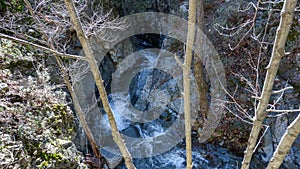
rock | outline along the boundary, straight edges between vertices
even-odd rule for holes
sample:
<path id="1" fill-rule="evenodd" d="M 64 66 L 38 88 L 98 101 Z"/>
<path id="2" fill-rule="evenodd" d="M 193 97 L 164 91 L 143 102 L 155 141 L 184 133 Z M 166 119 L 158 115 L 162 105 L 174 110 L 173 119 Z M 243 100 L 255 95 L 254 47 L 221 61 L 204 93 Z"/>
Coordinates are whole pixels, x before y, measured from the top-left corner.
<path id="1" fill-rule="evenodd" d="M 300 136 L 298 136 L 294 143 L 294 146 L 298 148 L 300 151 Z M 300 156 L 299 155 L 299 157 L 300 157 Z"/>
<path id="2" fill-rule="evenodd" d="M 139 130 L 136 126 L 130 125 L 129 127 L 121 131 L 122 134 L 128 136 L 128 137 L 139 138 L 140 136 Z"/>
<path id="3" fill-rule="evenodd" d="M 280 73 L 278 73 L 284 80 L 288 81 L 288 83 L 299 89 L 300 87 L 300 48 L 296 48 L 290 53 L 285 56 L 280 63 L 280 65 L 278 71 Z"/>
<path id="4" fill-rule="evenodd" d="M 58 144 L 65 148 L 67 148 L 73 146 L 74 143 L 73 142 L 69 140 L 57 139 Z"/>
<path id="5" fill-rule="evenodd" d="M 180 4 L 179 10 L 180 16 L 183 18 L 188 19 L 188 4 L 185 0 L 182 4 L 181 6 Z"/>
<path id="6" fill-rule="evenodd" d="M 286 115 L 281 115 L 276 118 L 273 134 L 274 134 L 273 143 L 274 141 L 277 145 L 279 142 L 286 130 L 288 125 L 288 119 Z"/>
<path id="7" fill-rule="evenodd" d="M 8 89 L 8 85 L 5 83 L 0 83 L 0 92 L 6 92 Z"/>
<path id="8" fill-rule="evenodd" d="M 274 148 L 272 137 L 272 133 L 270 128 L 266 133 L 264 137 L 264 140 L 262 150 L 264 150 L 260 153 L 265 154 L 262 157 L 262 158 L 264 162 L 268 162 L 270 160 L 272 156 L 274 151 L 273 146 Z"/>
<path id="9" fill-rule="evenodd" d="M 280 166 L 285 169 L 290 169 L 299 168 L 299 163 L 300 165 L 299 158 L 300 153 L 299 149 L 295 148 L 291 148 L 288 154 L 285 158 L 283 164 Z"/>
<path id="10" fill-rule="evenodd" d="M 101 151 L 100 151 L 103 156 L 105 156 L 105 157 L 107 160 L 109 164 L 109 168 L 111 169 L 115 168 L 123 161 L 123 157 L 121 156 L 116 155 L 108 151 L 104 148 L 102 148 Z"/>
<path id="11" fill-rule="evenodd" d="M 160 12 L 167 13 L 178 14 L 179 1 L 175 0 L 151 0 L 147 1 L 141 0 L 129 0 L 125 1 L 113 0 L 112 1 L 108 1 L 104 2 L 105 5 L 108 11 L 113 7 L 114 7 L 116 14 L 122 16 L 129 15 L 131 14 L 143 12 Z"/>
<path id="12" fill-rule="evenodd" d="M 254 154 L 252 158 L 252 159 L 250 167 L 252 169 L 261 169 L 266 168 L 266 164 L 263 162 L 262 161 L 259 155 Z"/>

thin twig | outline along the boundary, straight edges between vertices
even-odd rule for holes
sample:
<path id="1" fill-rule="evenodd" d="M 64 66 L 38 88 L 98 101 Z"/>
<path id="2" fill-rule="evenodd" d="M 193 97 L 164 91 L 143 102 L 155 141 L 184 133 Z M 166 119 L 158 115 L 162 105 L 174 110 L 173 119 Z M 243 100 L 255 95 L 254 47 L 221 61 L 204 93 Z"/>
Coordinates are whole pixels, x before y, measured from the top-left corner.
<path id="1" fill-rule="evenodd" d="M 276 91 L 272 91 L 272 94 L 276 94 L 284 92 L 285 90 L 294 89 L 292 86 L 288 86 L 290 87 L 286 87 L 282 89 Z"/>
<path id="2" fill-rule="evenodd" d="M 281 113 L 295 112 L 300 112 L 300 108 L 299 109 L 285 110 L 281 110 L 269 109 L 265 110 L 268 112 Z"/>

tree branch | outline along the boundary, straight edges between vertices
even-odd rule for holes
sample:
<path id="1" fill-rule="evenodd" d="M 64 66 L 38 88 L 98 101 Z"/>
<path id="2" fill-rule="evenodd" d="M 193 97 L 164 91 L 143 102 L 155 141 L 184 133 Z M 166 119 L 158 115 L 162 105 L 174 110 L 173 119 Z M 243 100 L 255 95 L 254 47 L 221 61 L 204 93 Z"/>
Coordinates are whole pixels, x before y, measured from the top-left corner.
<path id="1" fill-rule="evenodd" d="M 268 112 L 282 113 L 295 112 L 300 112 L 300 109 L 286 110 L 278 110 L 270 109 L 265 110 Z"/>
<path id="2" fill-rule="evenodd" d="M 282 89 L 276 91 L 272 91 L 272 94 L 276 94 L 286 91 L 284 90 L 294 89 L 294 88 L 290 86 L 291 87 L 286 87 Z"/>
<path id="3" fill-rule="evenodd" d="M 287 39 L 288 34 L 290 29 L 293 22 L 294 12 L 297 2 L 297 0 L 289 0 L 285 1 L 282 9 L 280 23 L 276 32 L 275 40 L 271 57 L 267 70 L 266 78 L 265 78 L 262 92 L 254 119 L 252 128 L 249 136 L 248 145 L 244 157 L 242 164 L 242 169 L 247 169 L 249 168 L 253 153 L 254 153 L 257 142 L 258 137 L 264 120 L 267 114 L 266 110 L 272 93 L 272 89 L 281 59 L 284 55 L 284 50 Z"/>
<path id="4" fill-rule="evenodd" d="M 191 67 L 192 55 L 192 51 L 194 44 L 195 35 L 196 11 L 196 1 L 194 0 L 189 0 L 189 9 L 188 16 L 189 14 L 188 25 L 188 32 L 187 36 L 186 49 L 185 58 L 183 66 L 183 72 L 184 104 L 184 110 L 185 126 L 186 146 L 186 168 L 188 169 L 192 169 L 192 149 L 191 128 L 191 116 L 190 95 L 191 95 L 190 88 L 190 76 L 191 70 L 190 72 Z"/>
<path id="5" fill-rule="evenodd" d="M 267 169 L 275 169 L 279 168 L 292 146 L 292 145 L 299 134 L 300 132 L 300 113 L 295 120 L 289 125 L 285 133 L 282 137 L 280 141 L 278 146 L 277 146 L 276 150 L 273 154 L 273 156 L 270 161 L 267 167 Z"/>
<path id="6" fill-rule="evenodd" d="M 0 33 L 0 38 L 1 38 L 13 41 L 17 43 L 25 45 L 29 45 L 42 50 L 45 51 L 47 51 L 53 54 L 61 56 L 66 58 L 82 60 L 86 60 L 86 58 L 82 56 L 67 54 L 62 53 L 55 50 L 51 49 L 50 48 L 39 45 L 36 44 L 22 39 L 17 38 L 7 35 Z"/>

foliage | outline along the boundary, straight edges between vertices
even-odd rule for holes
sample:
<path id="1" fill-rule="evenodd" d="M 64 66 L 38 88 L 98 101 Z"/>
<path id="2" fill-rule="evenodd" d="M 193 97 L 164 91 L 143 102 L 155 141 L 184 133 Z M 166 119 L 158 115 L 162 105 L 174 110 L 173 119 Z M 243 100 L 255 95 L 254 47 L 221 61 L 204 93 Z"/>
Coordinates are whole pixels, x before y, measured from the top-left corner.
<path id="1" fill-rule="evenodd" d="M 20 12 L 24 10 L 24 2 L 20 0 L 14 0 L 8 1 L 4 0 L 0 0 L 0 12 L 1 10 L 0 14 L 4 14 L 7 11 L 16 12 Z"/>

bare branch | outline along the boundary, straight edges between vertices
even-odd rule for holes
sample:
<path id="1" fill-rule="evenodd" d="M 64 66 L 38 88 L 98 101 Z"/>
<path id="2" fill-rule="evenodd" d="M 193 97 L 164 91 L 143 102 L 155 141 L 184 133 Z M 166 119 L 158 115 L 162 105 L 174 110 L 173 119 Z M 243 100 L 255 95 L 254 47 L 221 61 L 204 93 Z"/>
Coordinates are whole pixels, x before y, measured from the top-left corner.
<path id="1" fill-rule="evenodd" d="M 296 112 L 300 112 L 300 108 L 298 109 L 286 110 L 282 110 L 268 109 L 265 111 L 269 112 L 282 113 Z"/>
<path id="2" fill-rule="evenodd" d="M 244 122 L 248 124 L 251 124 L 252 126 L 253 123 L 249 121 L 248 121 L 243 118 L 238 114 L 233 112 L 229 107 L 224 105 L 223 103 L 222 105 L 226 110 L 239 119 Z"/>
<path id="3" fill-rule="evenodd" d="M 7 39 L 15 42 L 18 43 L 25 45 L 29 45 L 42 50 L 47 51 L 53 54 L 61 56 L 66 58 L 82 60 L 86 60 L 86 58 L 82 56 L 80 56 L 68 54 L 61 53 L 55 50 L 51 49 L 50 48 L 39 45 L 36 44 L 22 39 L 17 38 L 10 36 L 0 33 L 0 38 Z"/>
<path id="4" fill-rule="evenodd" d="M 190 88 L 190 76 L 192 57 L 192 49 L 194 45 L 196 26 L 195 28 L 196 20 L 196 0 L 189 0 L 189 6 L 188 17 L 189 15 L 188 24 L 188 30 L 186 44 L 186 49 L 184 62 L 183 67 L 183 79 L 184 101 L 184 112 L 185 128 L 186 156 L 186 168 L 188 169 L 192 169 L 193 164 L 192 163 L 192 148 L 191 127 L 191 112 L 190 97 L 191 93 Z"/>
<path id="5" fill-rule="evenodd" d="M 255 152 L 261 142 L 263 137 L 264 137 L 266 133 L 269 128 L 270 127 L 266 125 L 262 125 L 265 127 L 266 127 L 266 128 L 263 133 L 261 137 L 259 138 L 258 142 L 255 147 L 253 151 Z"/>
<path id="6" fill-rule="evenodd" d="M 280 23 L 276 33 L 275 40 L 272 53 L 267 72 L 262 91 L 261 98 L 257 107 L 257 111 L 254 118 L 253 124 L 249 138 L 248 143 L 249 143 L 246 150 L 244 158 L 242 164 L 242 169 L 249 169 L 251 159 L 256 147 L 256 143 L 264 120 L 267 114 L 266 112 L 272 91 L 272 89 L 281 59 L 284 55 L 284 50 L 287 39 L 288 34 L 290 29 L 293 22 L 292 22 L 294 15 L 294 11 L 298 0 L 291 0 L 289 1 L 285 1 L 282 9 Z"/>
<path id="7" fill-rule="evenodd" d="M 184 69 L 184 65 L 179 59 L 177 55 L 175 54 L 174 56 L 175 60 L 182 68 L 183 69 Z"/>
<path id="8" fill-rule="evenodd" d="M 280 90 L 274 91 L 272 91 L 272 94 L 276 94 L 284 92 L 286 90 L 295 89 L 291 86 L 287 87 L 286 87 Z"/>
<path id="9" fill-rule="evenodd" d="M 248 113 L 237 101 L 234 97 L 235 96 L 231 95 L 227 89 L 225 89 L 224 85 L 223 85 L 218 76 L 217 75 L 217 79 L 223 90 L 226 94 L 232 101 L 233 102 L 229 102 L 227 101 L 226 103 L 234 104 L 238 112 L 242 114 L 250 120 L 252 121 L 252 118 Z M 212 64 L 215 71 L 216 71 L 215 65 L 213 64 Z"/>

